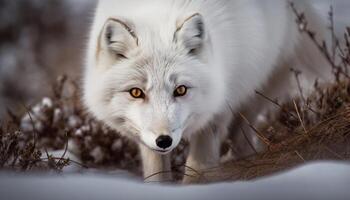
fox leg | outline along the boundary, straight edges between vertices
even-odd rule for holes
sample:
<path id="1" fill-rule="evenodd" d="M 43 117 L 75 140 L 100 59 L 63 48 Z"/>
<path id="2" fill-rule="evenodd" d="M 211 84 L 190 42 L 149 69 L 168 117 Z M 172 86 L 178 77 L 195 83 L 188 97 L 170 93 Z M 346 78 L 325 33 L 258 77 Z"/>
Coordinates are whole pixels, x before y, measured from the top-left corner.
<path id="1" fill-rule="evenodd" d="M 188 157 L 186 162 L 186 166 L 185 175 L 183 179 L 183 183 L 189 183 L 198 182 L 201 177 L 201 173 L 207 169 L 212 167 L 216 167 L 219 165 L 220 157 L 220 145 L 221 141 L 216 132 L 210 129 L 211 130 L 204 130 L 194 135 L 190 139 L 190 148 Z"/>
<path id="2" fill-rule="evenodd" d="M 140 144 L 139 147 L 142 161 L 143 169 L 143 175 L 145 179 L 145 182 L 159 182 L 170 181 L 172 180 L 171 167 L 170 158 L 170 154 L 164 155 L 158 154 L 160 153 L 155 152 L 142 144 Z"/>

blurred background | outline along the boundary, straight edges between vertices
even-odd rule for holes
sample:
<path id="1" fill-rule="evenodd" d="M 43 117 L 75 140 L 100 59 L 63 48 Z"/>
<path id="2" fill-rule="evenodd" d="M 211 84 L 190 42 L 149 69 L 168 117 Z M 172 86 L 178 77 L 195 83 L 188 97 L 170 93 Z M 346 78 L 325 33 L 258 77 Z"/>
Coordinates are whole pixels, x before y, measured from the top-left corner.
<path id="1" fill-rule="evenodd" d="M 43 96 L 50 94 L 51 84 L 58 75 L 65 74 L 72 78 L 79 78 L 82 65 L 83 55 L 85 51 L 85 42 L 88 37 L 88 29 L 91 22 L 96 1 L 90 0 L 0 0 L 0 119 L 6 112 L 7 108 L 15 110 L 23 103 L 30 104 L 36 101 Z"/>
<path id="2" fill-rule="evenodd" d="M 22 103 L 30 104 L 36 101 L 43 96 L 50 94 L 50 84 L 55 80 L 58 75 L 66 74 L 71 78 L 80 80 L 86 41 L 88 37 L 89 27 L 93 18 L 93 12 L 97 0 L 0 0 L 0 122 L 5 113 L 8 108 L 15 111 Z M 334 6 L 335 14 L 336 30 L 339 35 L 344 31 L 346 25 L 350 24 L 349 16 L 350 0 L 313 0 L 314 5 L 323 17 L 326 19 L 330 4 Z"/>

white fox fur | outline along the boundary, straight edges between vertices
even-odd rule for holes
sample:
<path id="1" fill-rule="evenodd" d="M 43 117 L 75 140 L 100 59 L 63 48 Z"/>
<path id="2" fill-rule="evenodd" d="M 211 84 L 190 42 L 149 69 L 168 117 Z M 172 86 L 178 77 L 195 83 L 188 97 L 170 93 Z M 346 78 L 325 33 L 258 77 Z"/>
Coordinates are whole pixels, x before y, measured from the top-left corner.
<path id="1" fill-rule="evenodd" d="M 99 0 L 89 42 L 84 81 L 84 100 L 89 111 L 99 119 L 122 134 L 138 142 L 140 147 L 145 177 L 158 172 L 165 172 L 171 170 L 169 154 L 179 143 L 181 139 L 187 139 L 190 143 L 190 150 L 186 165 L 198 171 L 219 165 L 220 143 L 227 135 L 229 126 L 234 119 L 233 112 L 243 112 L 253 124 L 264 106 L 262 99 L 254 95 L 256 90 L 260 90 L 272 98 L 282 98 L 293 90 L 286 90 L 293 83 L 289 71 L 291 67 L 300 69 L 310 82 L 319 75 L 322 59 L 317 55 L 312 43 L 305 37 L 300 34 L 295 22 L 295 17 L 286 0 L 111 0 Z M 318 30 L 319 21 L 306 1 L 295 1 L 298 8 L 308 14 L 309 24 L 314 30 Z M 169 135 L 173 141 L 169 148 L 162 149 L 157 146 L 156 140 L 159 135 Z M 188 87 L 187 95 L 180 97 L 173 97 L 174 91 L 180 84 Z M 143 99 L 134 99 L 128 92 L 133 88 L 141 88 L 145 95 Z M 166 180 L 171 177 L 171 173 L 161 173 L 150 180 Z M 194 174 L 189 169 L 186 174 Z"/>

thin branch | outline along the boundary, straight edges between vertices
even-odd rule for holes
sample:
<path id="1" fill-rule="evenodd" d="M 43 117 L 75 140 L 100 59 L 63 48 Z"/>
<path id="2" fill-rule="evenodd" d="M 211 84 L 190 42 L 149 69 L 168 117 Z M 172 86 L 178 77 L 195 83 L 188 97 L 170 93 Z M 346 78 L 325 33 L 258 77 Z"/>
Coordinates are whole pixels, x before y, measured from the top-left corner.
<path id="1" fill-rule="evenodd" d="M 240 127 L 242 133 L 245 139 L 253 151 L 257 154 L 258 154 L 258 153 L 254 146 L 251 142 L 246 134 L 246 133 L 242 127 Z"/>
<path id="2" fill-rule="evenodd" d="M 63 159 L 69 162 L 73 163 L 77 165 L 87 169 L 89 168 L 88 166 L 81 163 L 73 160 L 71 159 Z M 38 162 L 46 160 L 54 159 L 55 160 L 59 160 L 63 158 L 59 157 L 51 157 L 49 158 L 45 158 L 37 160 L 36 161 Z"/>
<path id="3" fill-rule="evenodd" d="M 154 173 L 144 178 L 144 182 L 145 182 L 149 179 L 158 175 L 172 173 L 176 173 L 189 177 L 196 178 L 197 176 L 186 174 L 187 173 L 175 172 L 170 170 L 168 171 L 162 171 Z M 164 182 L 162 181 L 148 181 L 151 182 Z M 174 180 L 168 180 L 170 181 L 166 181 L 168 182 L 172 182 Z"/>
<path id="4" fill-rule="evenodd" d="M 21 105 L 25 108 L 26 112 L 28 115 L 30 119 L 31 124 L 33 129 L 33 141 L 34 143 L 33 146 L 34 144 L 33 151 L 36 147 L 37 139 L 39 134 L 38 133 L 37 129 L 36 129 L 34 121 L 32 117 L 30 109 L 28 107 L 27 108 L 25 104 L 23 104 Z"/>
<path id="5" fill-rule="evenodd" d="M 332 48 L 332 60 L 334 64 L 336 57 L 336 51 L 338 42 L 337 41 L 334 30 L 335 30 L 334 20 L 334 16 L 333 7 L 331 4 L 330 9 L 328 13 L 328 17 L 330 22 L 330 26 L 329 28 L 331 32 L 331 36 L 332 40 L 331 38 Z"/>
<path id="6" fill-rule="evenodd" d="M 291 68 L 290 70 L 294 75 L 295 79 L 297 83 L 298 91 L 299 89 L 300 96 L 304 104 L 306 105 L 306 101 L 304 97 L 303 92 L 300 81 L 299 76 L 301 75 L 301 71 Z"/>
<path id="7" fill-rule="evenodd" d="M 303 121 L 300 115 L 298 107 L 294 99 L 293 102 L 293 103 L 298 116 L 298 118 L 306 135 L 308 135 L 308 131 L 307 131 Z"/>
<path id="8" fill-rule="evenodd" d="M 65 133 L 66 139 L 66 143 L 64 152 L 61 157 L 61 159 L 57 162 L 60 163 L 62 158 L 63 160 L 68 150 L 68 145 L 69 141 L 68 134 L 67 132 Z"/>
<path id="9" fill-rule="evenodd" d="M 344 75 L 346 78 L 350 79 L 350 76 L 346 73 L 345 73 L 343 69 L 334 62 L 333 61 L 332 57 L 328 51 L 327 45 L 325 41 L 324 40 L 320 43 L 316 38 L 316 34 L 315 32 L 308 29 L 308 26 L 306 18 L 304 14 L 297 11 L 293 2 L 290 2 L 290 7 L 291 7 L 294 14 L 296 15 L 297 19 L 296 21 L 299 27 L 300 32 L 304 33 L 308 36 L 318 49 L 324 56 L 334 71 L 333 72 L 335 75 L 340 74 Z"/>
<path id="10" fill-rule="evenodd" d="M 298 117 L 285 108 L 277 102 L 278 101 L 273 100 L 265 95 L 258 91 L 255 91 L 256 94 L 259 95 L 265 99 L 271 102 L 280 108 L 280 109 L 288 114 L 295 119 L 298 119 Z"/>
<path id="11" fill-rule="evenodd" d="M 345 160 L 342 156 L 337 153 L 329 148 L 328 146 L 324 145 L 323 145 L 326 150 L 337 157 L 341 160 Z"/>
<path id="12" fill-rule="evenodd" d="M 295 152 L 299 158 L 301 158 L 303 162 L 307 162 L 305 160 L 297 150 Z"/>
<path id="13" fill-rule="evenodd" d="M 247 124 L 257 135 L 259 138 L 260 139 L 268 146 L 270 147 L 271 146 L 271 142 L 258 130 L 253 126 L 245 116 L 241 113 L 238 114 L 241 116 L 241 117 Z"/>
<path id="14" fill-rule="evenodd" d="M 306 100 L 303 94 L 303 92 L 299 77 L 301 75 L 301 71 L 296 70 L 292 68 L 290 69 L 294 74 L 294 76 L 297 83 L 297 85 L 301 99 L 302 99 L 303 103 L 307 109 L 314 113 L 315 114 L 319 114 L 318 112 L 311 108 L 311 107 Z"/>

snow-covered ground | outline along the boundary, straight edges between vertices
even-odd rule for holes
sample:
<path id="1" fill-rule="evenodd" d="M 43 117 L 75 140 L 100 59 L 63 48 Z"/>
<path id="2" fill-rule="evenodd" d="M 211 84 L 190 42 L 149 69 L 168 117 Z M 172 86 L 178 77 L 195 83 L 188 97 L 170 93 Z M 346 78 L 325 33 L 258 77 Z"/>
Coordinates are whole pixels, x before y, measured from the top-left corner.
<path id="1" fill-rule="evenodd" d="M 124 174 L 118 175 L 111 175 L 91 173 L 87 174 L 67 174 L 58 176 L 22 175 L 8 174 L 4 173 L 0 174 L 0 199 L 7 200 L 19 199 L 34 200 L 47 200 L 70 199 L 74 200 L 101 199 L 131 199 L 153 200 L 160 199 L 164 200 L 195 199 L 203 200 L 230 199 L 248 200 L 259 199 L 279 199 L 288 200 L 311 199 L 324 200 L 329 199 L 346 200 L 350 199 L 350 163 L 323 162 L 310 164 L 298 168 L 285 173 L 254 181 L 244 182 L 224 183 L 209 185 L 187 186 L 176 186 L 152 184 L 147 184 L 143 183 L 138 180 L 128 177 Z"/>

